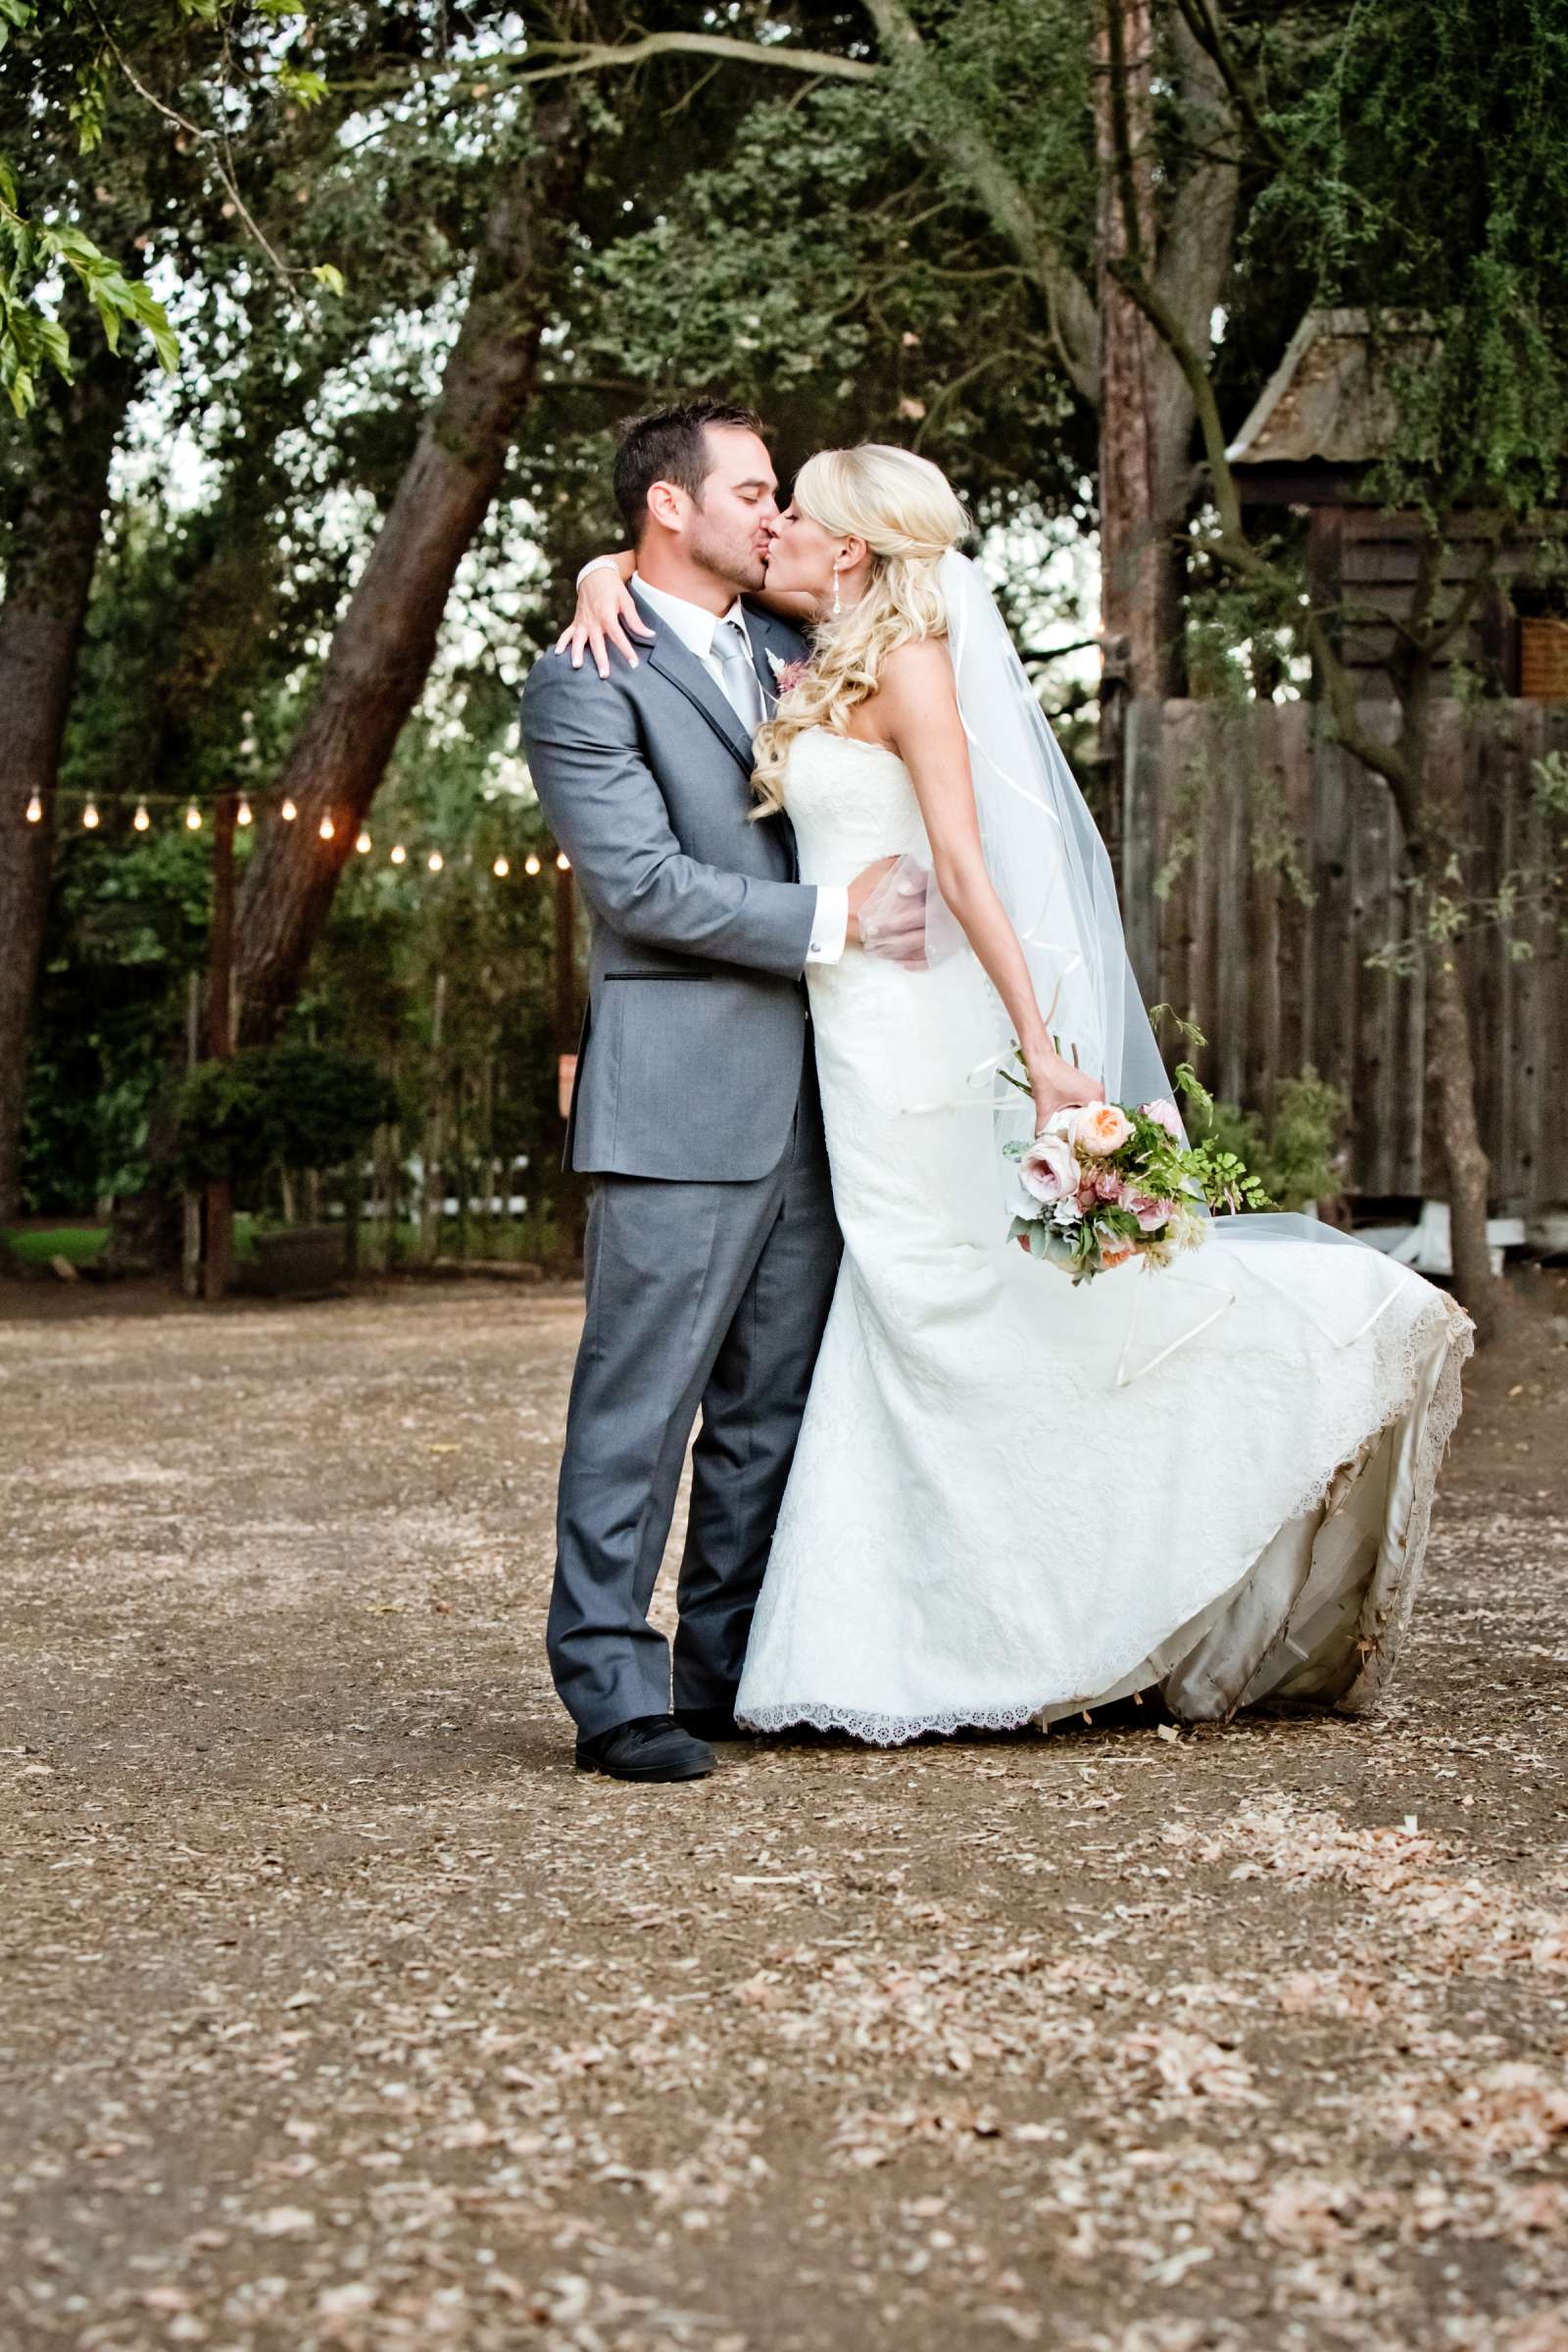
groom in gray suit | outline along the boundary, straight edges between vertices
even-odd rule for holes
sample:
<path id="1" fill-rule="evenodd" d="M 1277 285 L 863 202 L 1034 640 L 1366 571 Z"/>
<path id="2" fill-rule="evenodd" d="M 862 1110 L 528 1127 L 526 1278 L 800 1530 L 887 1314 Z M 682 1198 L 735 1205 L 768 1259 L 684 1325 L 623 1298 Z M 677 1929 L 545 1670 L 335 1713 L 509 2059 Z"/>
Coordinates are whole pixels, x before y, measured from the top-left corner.
<path id="1" fill-rule="evenodd" d="M 809 959 L 834 960 L 857 941 L 859 906 L 894 861 L 882 860 L 844 891 L 802 885 L 786 820 L 750 821 L 754 733 L 771 709 L 777 670 L 808 652 L 796 628 L 743 600 L 761 586 L 778 513 L 775 475 L 755 415 L 726 404 L 694 401 L 624 427 L 614 463 L 614 494 L 637 560 L 630 586 L 647 645 L 643 661 L 610 661 L 608 676 L 548 652 L 527 678 L 521 720 L 533 783 L 592 912 L 589 1005 L 567 1131 L 568 1164 L 595 1178 L 586 1242 L 587 1314 L 571 1391 L 558 1502 L 558 1554 L 547 1640 L 555 1685 L 576 1725 L 578 1766 L 636 1782 L 694 1779 L 713 1769 L 712 1739 L 729 1735 L 747 1638 L 840 1258 L 802 973 Z M 688 1440 L 700 1410 L 673 1657 L 647 1615 L 669 1529 Z"/>

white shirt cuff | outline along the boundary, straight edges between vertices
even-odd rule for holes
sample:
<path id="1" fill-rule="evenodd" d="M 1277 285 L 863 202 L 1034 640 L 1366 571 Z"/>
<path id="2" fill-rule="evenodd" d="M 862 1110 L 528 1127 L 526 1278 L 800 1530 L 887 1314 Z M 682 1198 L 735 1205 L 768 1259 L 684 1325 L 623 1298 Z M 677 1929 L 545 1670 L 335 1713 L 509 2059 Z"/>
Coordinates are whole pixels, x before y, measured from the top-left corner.
<path id="1" fill-rule="evenodd" d="M 818 886 L 816 894 L 816 906 L 807 963 L 833 963 L 842 959 L 846 945 L 849 914 L 849 892 L 846 886 Z"/>
<path id="2" fill-rule="evenodd" d="M 591 560 L 582 565 L 576 575 L 574 585 L 580 587 L 582 581 L 590 572 L 603 567 L 618 568 L 617 559 L 612 555 L 602 555 Z"/>

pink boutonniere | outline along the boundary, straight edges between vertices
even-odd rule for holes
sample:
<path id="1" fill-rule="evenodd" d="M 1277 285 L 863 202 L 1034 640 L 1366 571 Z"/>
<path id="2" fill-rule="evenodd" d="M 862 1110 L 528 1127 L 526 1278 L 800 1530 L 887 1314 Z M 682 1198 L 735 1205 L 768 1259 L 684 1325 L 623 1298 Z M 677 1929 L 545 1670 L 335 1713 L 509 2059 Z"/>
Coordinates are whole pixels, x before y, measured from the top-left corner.
<path id="1" fill-rule="evenodd" d="M 782 661 L 770 650 L 767 657 L 774 680 L 776 694 L 781 697 L 800 684 L 806 675 L 809 665 L 808 658 L 802 657 L 787 662 Z"/>

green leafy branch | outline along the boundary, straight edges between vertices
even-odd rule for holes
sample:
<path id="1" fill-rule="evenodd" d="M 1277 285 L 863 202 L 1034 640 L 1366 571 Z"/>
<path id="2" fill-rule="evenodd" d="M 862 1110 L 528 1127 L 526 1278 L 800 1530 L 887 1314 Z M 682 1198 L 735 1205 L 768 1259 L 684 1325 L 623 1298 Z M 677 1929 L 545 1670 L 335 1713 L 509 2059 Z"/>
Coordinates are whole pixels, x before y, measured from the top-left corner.
<path id="1" fill-rule="evenodd" d="M 36 299 L 39 282 L 67 272 L 77 280 L 93 305 L 110 350 L 117 351 L 125 325 L 147 332 L 163 370 L 172 373 L 177 363 L 177 342 L 164 307 L 141 278 L 132 277 L 80 227 L 52 225 L 24 211 L 15 172 L 0 156 L 0 384 L 19 418 L 35 404 L 42 375 L 50 368 L 69 380 L 74 368 L 69 334 Z M 344 292 L 342 273 L 324 263 L 306 272 L 289 267 L 274 250 L 245 202 L 228 162 L 224 137 L 186 119 L 146 84 L 122 50 L 98 0 L 64 0 L 64 7 L 45 7 L 42 0 L 0 0 L 0 59 L 18 35 L 70 32 L 85 19 L 97 37 L 72 66 L 66 111 L 79 154 L 89 155 L 102 145 L 112 85 L 118 76 L 187 140 L 207 151 L 234 210 L 276 271 L 294 281 L 308 274 L 332 295 Z M 272 70 L 277 90 L 302 109 L 318 105 L 328 95 L 324 76 L 283 58 Z M 219 30 L 232 11 L 225 0 L 168 0 L 175 20 Z M 289 0 L 259 0 L 259 14 L 274 24 L 304 13 Z"/>

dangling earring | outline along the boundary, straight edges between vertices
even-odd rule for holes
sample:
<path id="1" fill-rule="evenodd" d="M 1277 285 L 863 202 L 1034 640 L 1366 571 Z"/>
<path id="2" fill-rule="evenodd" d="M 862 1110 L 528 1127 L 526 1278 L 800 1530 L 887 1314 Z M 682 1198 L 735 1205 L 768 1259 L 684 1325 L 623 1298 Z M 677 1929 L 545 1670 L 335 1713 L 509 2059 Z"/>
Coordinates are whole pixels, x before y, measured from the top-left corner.
<path id="1" fill-rule="evenodd" d="M 841 612 L 841 585 L 839 567 L 835 565 L 833 573 L 833 591 L 832 613 L 836 618 Z"/>

